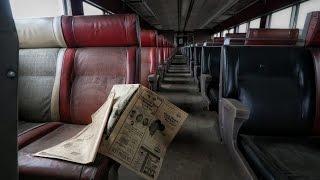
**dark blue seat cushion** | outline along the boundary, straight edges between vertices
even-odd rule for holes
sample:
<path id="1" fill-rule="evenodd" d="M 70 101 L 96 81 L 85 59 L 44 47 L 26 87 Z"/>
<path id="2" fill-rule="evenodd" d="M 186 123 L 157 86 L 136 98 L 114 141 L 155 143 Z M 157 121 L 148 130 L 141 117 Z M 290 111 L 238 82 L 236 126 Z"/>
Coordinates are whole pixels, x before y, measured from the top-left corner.
<path id="1" fill-rule="evenodd" d="M 238 143 L 243 154 L 248 161 L 251 167 L 255 172 L 259 179 L 264 180 L 316 180 L 320 179 L 320 173 L 319 169 L 320 165 L 320 137 L 285 137 L 251 136 L 240 135 Z"/>

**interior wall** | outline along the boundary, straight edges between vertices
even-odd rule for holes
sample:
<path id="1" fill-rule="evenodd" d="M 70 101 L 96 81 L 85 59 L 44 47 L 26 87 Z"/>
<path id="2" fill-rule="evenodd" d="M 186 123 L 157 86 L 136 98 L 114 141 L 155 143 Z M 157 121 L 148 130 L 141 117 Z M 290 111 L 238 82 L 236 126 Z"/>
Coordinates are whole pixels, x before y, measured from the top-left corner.
<path id="1" fill-rule="evenodd" d="M 133 14 L 131 13 L 136 14 L 131 8 L 127 6 L 120 0 L 88 0 L 91 2 L 103 8 L 116 14 L 128 14 L 126 13 Z M 83 9 L 82 2 L 86 0 L 67 0 L 70 2 L 72 9 L 72 14 L 75 15 L 83 15 Z M 139 19 L 140 23 L 140 27 L 143 29 L 155 29 L 154 27 L 150 25 L 150 24 L 140 17 Z"/>
<path id="2" fill-rule="evenodd" d="M 197 43 L 205 42 L 206 41 L 210 41 L 212 33 L 213 32 L 206 30 L 197 30 L 199 31 L 195 31 L 194 34 L 194 42 Z"/>

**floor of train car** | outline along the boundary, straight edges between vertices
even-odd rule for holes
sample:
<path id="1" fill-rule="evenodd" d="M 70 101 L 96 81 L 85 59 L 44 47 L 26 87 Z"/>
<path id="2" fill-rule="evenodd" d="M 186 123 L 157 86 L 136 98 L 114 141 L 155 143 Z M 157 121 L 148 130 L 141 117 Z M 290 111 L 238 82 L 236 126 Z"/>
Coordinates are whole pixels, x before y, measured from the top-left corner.
<path id="1" fill-rule="evenodd" d="M 190 114 L 181 129 L 169 147 L 163 163 L 161 171 L 158 179 L 161 180 L 188 180 L 201 179 L 206 180 L 217 179 L 230 180 L 237 179 L 232 162 L 227 153 L 225 146 L 220 143 L 217 137 L 216 127 L 217 114 L 206 110 L 205 105 L 195 83 L 194 83 L 184 59 L 179 56 L 175 56 L 173 62 L 165 76 L 164 80 L 161 84 L 161 88 L 159 94 L 167 98 L 173 103 Z M 142 179 L 129 170 L 122 166 L 119 170 L 119 180 L 130 179 Z"/>

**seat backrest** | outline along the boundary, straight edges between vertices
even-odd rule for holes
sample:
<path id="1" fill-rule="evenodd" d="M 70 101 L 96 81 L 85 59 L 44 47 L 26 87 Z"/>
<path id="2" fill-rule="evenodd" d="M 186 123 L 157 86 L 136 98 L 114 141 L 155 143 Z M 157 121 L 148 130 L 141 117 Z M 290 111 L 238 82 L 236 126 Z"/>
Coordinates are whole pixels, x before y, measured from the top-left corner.
<path id="1" fill-rule="evenodd" d="M 245 45 L 296 45 L 298 40 L 299 33 L 299 29 L 249 29 L 247 33 L 246 38 Z"/>
<path id="2" fill-rule="evenodd" d="M 208 47 L 212 46 L 213 42 L 211 42 L 207 41 L 209 42 L 204 42 L 201 54 L 201 74 L 209 74 L 209 68 L 208 64 L 209 56 L 209 52 L 210 48 Z"/>
<path id="3" fill-rule="evenodd" d="M 65 16 L 53 18 L 44 18 L 28 19 L 16 21 L 17 29 L 22 49 L 20 51 L 19 84 L 19 109 L 20 119 L 39 122 L 55 121 L 59 121 L 76 124 L 87 124 L 91 122 L 91 114 L 95 112 L 105 101 L 111 89 L 114 84 L 133 83 L 139 83 L 140 79 L 140 47 L 139 24 L 137 16 L 133 15 L 112 15 L 108 16 Z M 38 25 L 45 21 L 48 25 Z M 67 48 L 62 48 L 65 44 Z"/>
<path id="4" fill-rule="evenodd" d="M 248 121 L 245 122 L 241 128 L 241 133 L 257 135 L 279 136 L 297 136 L 320 135 L 320 115 L 318 109 L 320 106 L 319 98 L 320 66 L 319 33 L 320 26 L 319 13 L 309 13 L 305 27 L 305 31 L 307 35 L 306 44 L 311 46 L 311 48 L 292 46 L 297 38 L 298 30 L 289 30 L 257 31 L 249 32 L 249 37 L 261 37 L 260 32 L 265 33 L 271 38 L 271 44 L 266 40 L 266 45 L 254 46 L 227 46 L 223 47 L 222 85 L 222 97 L 237 99 L 250 108 L 250 115 Z M 281 44 L 282 46 L 272 46 Z M 274 37 L 279 37 L 275 40 L 274 41 Z M 282 45 L 287 44 L 287 46 Z"/>
<path id="5" fill-rule="evenodd" d="M 212 42 L 205 42 L 202 49 L 201 64 L 201 74 L 209 74 L 211 75 L 214 82 L 219 82 L 220 72 L 221 47 L 220 45 L 216 45 L 216 43 Z"/>
<path id="6" fill-rule="evenodd" d="M 147 87 L 149 86 L 148 77 L 151 74 L 156 74 L 157 65 L 158 63 L 157 44 L 157 32 L 153 30 L 142 30 L 141 33 L 141 84 Z"/>
<path id="7" fill-rule="evenodd" d="M 243 125 L 241 129 L 241 133 L 257 135 L 310 135 L 313 124 L 315 109 L 315 92 L 314 69 L 311 52 L 303 47 L 287 46 L 223 46 L 222 91 L 222 97 L 237 99 L 250 108 L 250 117 Z"/>
<path id="8" fill-rule="evenodd" d="M 200 65 L 201 61 L 201 57 L 202 49 L 203 44 L 201 43 L 196 43 L 194 49 L 194 55 L 195 65 Z"/>
<path id="9" fill-rule="evenodd" d="M 162 65 L 164 64 L 164 55 L 163 51 L 164 41 L 164 36 L 162 35 L 158 35 L 157 39 L 158 49 L 157 47 L 158 55 L 158 61 L 159 63 L 157 64 Z"/>
<path id="10" fill-rule="evenodd" d="M 317 12 L 312 12 L 307 15 L 303 32 L 303 36 L 305 40 L 305 46 L 310 50 L 312 55 L 315 68 L 314 67 L 315 71 L 316 77 L 315 75 L 316 91 L 316 108 L 314 125 L 313 130 L 313 134 L 319 136 L 320 134 L 320 110 L 319 112 L 320 106 L 320 75 L 319 77 L 320 71 L 320 11 L 315 11 Z"/>

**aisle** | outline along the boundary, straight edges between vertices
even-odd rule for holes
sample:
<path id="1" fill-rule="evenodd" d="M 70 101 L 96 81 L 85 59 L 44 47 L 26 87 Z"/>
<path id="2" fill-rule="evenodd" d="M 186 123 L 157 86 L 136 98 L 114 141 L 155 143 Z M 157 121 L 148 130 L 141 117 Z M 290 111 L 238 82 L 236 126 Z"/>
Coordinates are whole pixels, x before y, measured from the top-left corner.
<path id="1" fill-rule="evenodd" d="M 160 173 L 159 180 L 194 180 L 198 179 L 211 180 L 228 180 L 237 179 L 233 169 L 232 163 L 227 154 L 226 149 L 218 140 L 215 128 L 217 116 L 215 112 L 206 111 L 205 105 L 199 92 L 191 76 L 188 68 L 183 59 L 177 56 L 176 57 L 165 76 L 165 78 L 161 84 L 161 88 L 159 94 L 167 98 L 173 103 L 190 114 L 188 118 L 170 146 L 166 156 Z M 119 171 L 119 179 L 142 179 L 123 167 L 121 167 Z"/>

